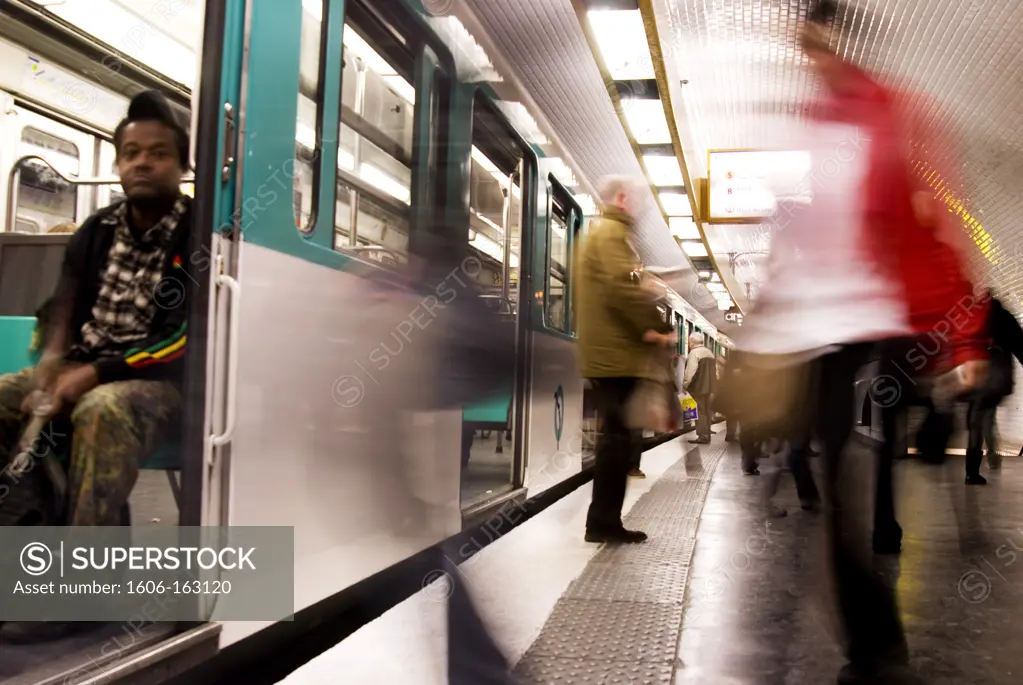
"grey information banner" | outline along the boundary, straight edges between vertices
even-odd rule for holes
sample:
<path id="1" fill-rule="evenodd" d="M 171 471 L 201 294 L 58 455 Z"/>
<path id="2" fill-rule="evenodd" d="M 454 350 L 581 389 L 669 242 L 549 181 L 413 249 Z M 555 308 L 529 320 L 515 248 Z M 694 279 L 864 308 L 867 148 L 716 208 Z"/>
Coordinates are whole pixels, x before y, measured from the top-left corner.
<path id="1" fill-rule="evenodd" d="M 218 620 L 261 621 L 292 620 L 294 611 L 294 529 L 283 527 L 0 527 L 0 621 L 205 621 L 216 610 Z"/>

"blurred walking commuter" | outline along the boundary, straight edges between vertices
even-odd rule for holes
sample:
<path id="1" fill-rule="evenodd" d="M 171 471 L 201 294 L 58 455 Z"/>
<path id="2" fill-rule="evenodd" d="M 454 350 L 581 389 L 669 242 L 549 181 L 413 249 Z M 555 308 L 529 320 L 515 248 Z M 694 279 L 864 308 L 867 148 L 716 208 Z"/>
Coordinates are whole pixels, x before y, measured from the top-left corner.
<path id="1" fill-rule="evenodd" d="M 997 452 L 994 424 L 997 409 L 1004 399 L 1013 393 L 1014 389 L 1012 357 L 1016 357 L 1023 364 L 1023 330 L 1015 317 L 1004 308 L 998 299 L 992 297 L 987 329 L 991 337 L 991 362 L 987 383 L 969 398 L 967 421 L 969 433 L 966 461 L 966 483 L 971 484 L 986 485 L 986 479 L 979 473 L 983 458 L 983 445 L 987 443 L 989 468 L 996 469 L 1000 467 L 1000 457 Z"/>
<path id="2" fill-rule="evenodd" d="M 768 277 L 735 342 L 761 380 L 773 377 L 774 403 L 767 409 L 781 418 L 813 408 L 815 434 L 822 442 L 832 568 L 849 663 L 838 673 L 839 684 L 919 683 L 909 668 L 907 646 L 893 590 L 878 576 L 854 536 L 855 524 L 850 481 L 839 476 L 844 449 L 854 426 L 856 373 L 869 359 L 876 342 L 927 333 L 939 326 L 953 309 L 958 309 L 957 327 L 947 326 L 950 358 L 928 360 L 936 373 L 944 362 L 958 367 L 963 391 L 978 386 L 986 371 L 985 302 L 973 295 L 955 245 L 941 239 L 947 230 L 933 191 L 914 175 L 907 141 L 919 133 L 903 115 L 894 95 L 834 51 L 846 12 L 833 1 L 815 3 L 800 39 L 823 86 L 822 99 L 806 129 L 805 147 L 813 157 L 812 171 L 827 166 L 827 173 L 810 173 L 812 201 L 782 197 L 775 215 Z"/>

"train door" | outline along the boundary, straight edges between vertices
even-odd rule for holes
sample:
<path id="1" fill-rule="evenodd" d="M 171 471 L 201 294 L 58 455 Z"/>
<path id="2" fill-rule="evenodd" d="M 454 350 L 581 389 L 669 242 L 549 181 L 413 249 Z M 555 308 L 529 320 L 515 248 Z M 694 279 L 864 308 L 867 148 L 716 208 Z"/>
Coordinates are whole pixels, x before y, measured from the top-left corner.
<path id="1" fill-rule="evenodd" d="M 584 442 L 583 438 L 586 409 L 585 392 L 577 361 L 574 311 L 572 305 L 572 255 L 581 225 L 582 210 L 552 171 L 555 162 L 540 158 L 538 165 L 537 207 L 532 266 L 533 286 L 530 354 L 532 358 L 530 376 L 528 449 L 526 487 L 530 498 L 583 468 Z M 588 432 L 591 437 L 595 422 L 591 420 Z"/>
<path id="2" fill-rule="evenodd" d="M 529 308 L 523 281 L 531 280 L 523 258 L 529 254 L 531 222 L 526 221 L 534 202 L 528 201 L 528 191 L 535 183 L 535 170 L 531 152 L 495 105 L 478 90 L 473 105 L 473 114 L 468 238 L 471 252 L 481 263 L 478 279 L 485 296 L 500 313 L 505 326 L 504 335 L 515 336 L 519 351 L 516 370 L 494 395 L 463 409 L 463 447 L 462 508 L 471 509 L 523 485 L 525 476 L 524 426 L 530 398 L 527 357 Z"/>

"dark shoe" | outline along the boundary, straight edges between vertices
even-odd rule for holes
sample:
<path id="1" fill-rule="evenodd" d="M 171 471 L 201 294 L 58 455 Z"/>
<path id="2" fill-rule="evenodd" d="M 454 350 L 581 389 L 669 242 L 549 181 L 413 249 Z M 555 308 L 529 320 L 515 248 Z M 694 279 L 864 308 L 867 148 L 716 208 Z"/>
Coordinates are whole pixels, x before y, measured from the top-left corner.
<path id="1" fill-rule="evenodd" d="M 694 444 L 710 444 L 712 438 L 706 437 L 704 438 L 698 438 L 690 440 L 689 439 L 689 443 Z"/>
<path id="2" fill-rule="evenodd" d="M 636 468 L 629 471 L 628 475 L 629 477 L 642 479 L 646 477 L 645 473 L 640 469 Z"/>
<path id="3" fill-rule="evenodd" d="M 640 543 L 645 541 L 649 538 L 646 534 L 640 531 L 631 531 L 623 528 L 617 531 L 601 532 L 587 531 L 585 535 L 585 541 L 592 543 Z"/>
<path id="4" fill-rule="evenodd" d="M 21 645 L 27 645 L 58 641 L 75 634 L 86 632 L 105 624 L 93 622 L 9 622 L 5 623 L 0 631 L 0 640 L 8 644 Z"/>
<path id="5" fill-rule="evenodd" d="M 742 471 L 743 475 L 752 476 L 760 475 L 759 467 L 754 467 L 750 469 L 743 469 Z"/>
<path id="6" fill-rule="evenodd" d="M 987 456 L 988 463 L 989 469 L 993 470 L 997 470 L 1001 468 L 1002 459 L 1001 455 L 993 452 L 989 452 Z"/>
<path id="7" fill-rule="evenodd" d="M 816 513 L 820 511 L 821 507 L 821 503 L 819 498 L 814 498 L 801 501 L 801 508 L 805 511 L 812 513 Z"/>
<path id="8" fill-rule="evenodd" d="M 983 462 L 983 452 L 979 449 L 968 449 L 965 459 L 966 480 L 966 484 L 971 485 L 981 485 L 986 484 L 986 480 L 980 474 L 980 469 Z"/>
<path id="9" fill-rule="evenodd" d="M 768 507 L 768 515 L 772 518 L 783 518 L 787 517 L 787 510 L 784 508 L 769 502 Z"/>

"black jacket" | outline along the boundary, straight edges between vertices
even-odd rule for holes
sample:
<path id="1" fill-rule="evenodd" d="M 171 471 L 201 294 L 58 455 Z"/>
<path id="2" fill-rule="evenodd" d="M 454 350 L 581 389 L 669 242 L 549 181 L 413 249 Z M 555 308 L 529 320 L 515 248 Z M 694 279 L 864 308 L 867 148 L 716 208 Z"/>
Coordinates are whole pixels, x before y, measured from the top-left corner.
<path id="1" fill-rule="evenodd" d="M 192 222 L 192 207 L 191 202 L 182 217 L 167 252 L 163 279 L 154 290 L 153 298 L 157 306 L 149 336 L 118 355 L 98 359 L 93 355 L 70 355 L 69 361 L 93 362 L 97 368 L 100 383 L 136 379 L 180 381 L 185 347 L 188 310 L 186 300 L 187 284 L 195 278 L 188 272 L 192 265 L 187 253 L 188 238 Z M 40 312 L 45 337 L 48 341 L 58 325 L 68 325 L 68 346 L 82 343 L 82 326 L 93 318 L 92 310 L 98 297 L 102 279 L 115 232 L 112 227 L 102 223 L 102 219 L 112 213 L 119 205 L 115 204 L 98 211 L 88 218 L 71 238 L 65 253 L 60 279 L 54 294 Z"/>
<path id="2" fill-rule="evenodd" d="M 989 333 L 991 340 L 989 372 L 988 381 L 984 390 L 985 399 L 996 403 L 1006 396 L 1011 395 L 1014 389 L 1012 357 L 1016 357 L 1023 364 L 1023 329 L 1015 317 L 1003 307 L 999 300 L 992 298 L 988 319 Z"/>

